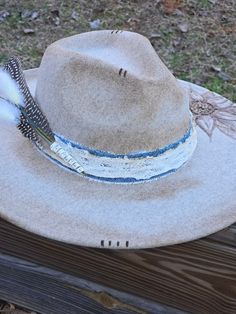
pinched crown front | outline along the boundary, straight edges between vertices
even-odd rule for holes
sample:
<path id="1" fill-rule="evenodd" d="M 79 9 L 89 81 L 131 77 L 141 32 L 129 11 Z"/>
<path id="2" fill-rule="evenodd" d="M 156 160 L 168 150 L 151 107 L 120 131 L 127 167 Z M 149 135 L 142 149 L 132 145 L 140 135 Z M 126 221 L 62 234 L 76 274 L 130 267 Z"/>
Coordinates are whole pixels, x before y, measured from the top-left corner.
<path id="1" fill-rule="evenodd" d="M 174 172 L 189 160 L 195 149 L 197 142 L 196 130 L 191 123 L 188 109 L 185 110 L 187 99 L 174 78 L 157 57 L 144 38 L 130 33 L 125 33 L 122 39 L 112 40 L 108 37 L 115 32 L 98 32 L 94 42 L 88 39 L 90 33 L 67 39 L 54 44 L 47 50 L 40 69 L 37 90 L 37 99 L 33 99 L 26 82 L 19 61 L 14 58 L 10 59 L 1 71 L 0 79 L 6 88 L 1 91 L 1 112 L 11 120 L 15 121 L 22 134 L 30 139 L 44 155 L 61 166 L 89 178 L 116 183 L 123 183 L 140 182 L 158 178 Z M 133 41 L 135 37 L 141 40 L 138 44 L 140 53 L 133 60 L 126 45 L 128 40 L 134 46 L 139 40 Z M 117 67 L 120 63 L 124 65 L 119 70 L 117 76 Z M 73 139 L 79 132 L 79 141 Z M 94 145 L 81 144 L 83 141 Z M 48 64 L 48 71 L 44 66 Z M 153 144 L 157 145 L 152 149 Z"/>
<path id="2" fill-rule="evenodd" d="M 45 53 L 40 67 L 36 93 L 36 98 L 48 118 L 55 133 L 83 146 L 118 154 L 125 154 L 138 152 L 153 151 L 177 141 L 183 137 L 189 129 L 190 122 L 188 96 L 180 87 L 176 80 L 159 58 L 148 40 L 142 36 L 131 32 L 95 31 L 74 36 L 60 40 L 49 46 Z"/>

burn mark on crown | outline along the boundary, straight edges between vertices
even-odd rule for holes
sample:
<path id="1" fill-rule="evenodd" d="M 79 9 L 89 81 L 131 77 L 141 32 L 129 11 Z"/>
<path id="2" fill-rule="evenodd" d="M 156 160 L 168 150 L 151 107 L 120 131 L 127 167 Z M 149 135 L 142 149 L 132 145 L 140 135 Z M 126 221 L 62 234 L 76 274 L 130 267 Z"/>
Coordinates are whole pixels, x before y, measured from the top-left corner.
<path id="1" fill-rule="evenodd" d="M 122 68 L 120 68 L 119 73 L 120 77 L 122 74 L 125 78 L 127 74 L 127 70 L 125 70 Z"/>

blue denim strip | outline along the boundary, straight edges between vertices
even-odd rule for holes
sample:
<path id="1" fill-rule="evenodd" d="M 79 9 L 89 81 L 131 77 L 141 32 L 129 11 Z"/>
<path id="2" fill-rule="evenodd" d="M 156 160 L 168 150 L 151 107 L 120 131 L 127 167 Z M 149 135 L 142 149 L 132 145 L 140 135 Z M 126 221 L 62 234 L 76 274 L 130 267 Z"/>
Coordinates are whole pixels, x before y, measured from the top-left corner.
<path id="1" fill-rule="evenodd" d="M 120 158 L 139 158 L 152 157 L 156 157 L 162 154 L 171 149 L 174 149 L 179 145 L 183 143 L 190 137 L 192 129 L 192 125 L 191 124 L 188 130 L 181 139 L 162 148 L 158 148 L 157 150 L 145 152 L 137 152 L 126 154 L 116 154 L 104 151 L 93 149 L 87 147 L 69 140 L 60 135 L 55 134 L 55 136 L 59 138 L 62 142 L 68 145 L 71 145 L 71 147 L 86 151 L 95 156 L 101 157 Z"/>

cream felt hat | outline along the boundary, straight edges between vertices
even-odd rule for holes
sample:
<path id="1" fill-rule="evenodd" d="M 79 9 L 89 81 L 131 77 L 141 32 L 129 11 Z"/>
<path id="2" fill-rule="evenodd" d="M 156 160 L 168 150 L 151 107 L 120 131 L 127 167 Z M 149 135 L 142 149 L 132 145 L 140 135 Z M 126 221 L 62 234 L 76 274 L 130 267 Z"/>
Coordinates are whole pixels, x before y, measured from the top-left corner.
<path id="1" fill-rule="evenodd" d="M 1 122 L 0 179 L 0 216 L 28 230 L 53 239 L 80 245 L 105 248 L 141 248 L 163 246 L 192 240 L 220 230 L 236 221 L 236 200 L 235 196 L 236 182 L 236 105 L 223 97 L 196 85 L 175 79 L 159 58 L 146 37 L 131 32 L 106 30 L 84 33 L 57 41 L 47 48 L 39 68 L 25 71 L 23 76 L 18 59 L 12 58 L 0 70 L 0 115 L 13 123 Z"/>

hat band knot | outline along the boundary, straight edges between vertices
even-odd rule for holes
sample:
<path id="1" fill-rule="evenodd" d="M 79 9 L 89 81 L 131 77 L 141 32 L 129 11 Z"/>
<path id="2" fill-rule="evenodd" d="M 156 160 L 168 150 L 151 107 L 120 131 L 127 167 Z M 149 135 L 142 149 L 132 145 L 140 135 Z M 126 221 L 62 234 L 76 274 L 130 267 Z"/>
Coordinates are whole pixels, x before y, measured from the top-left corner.
<path id="1" fill-rule="evenodd" d="M 190 159 L 197 145 L 197 136 L 195 128 L 191 126 L 181 139 L 162 148 L 153 151 L 145 152 L 136 152 L 125 155 L 121 154 L 115 154 L 103 151 L 88 148 L 67 139 L 60 135 L 55 135 L 56 142 L 62 150 L 65 157 L 64 160 L 52 152 L 41 147 L 40 151 L 54 162 L 63 167 L 74 172 L 81 172 L 84 176 L 98 180 L 116 183 L 132 183 L 155 179 L 167 175 L 176 171 Z M 81 171 L 76 170 L 75 165 L 77 165 L 77 169 Z"/>

